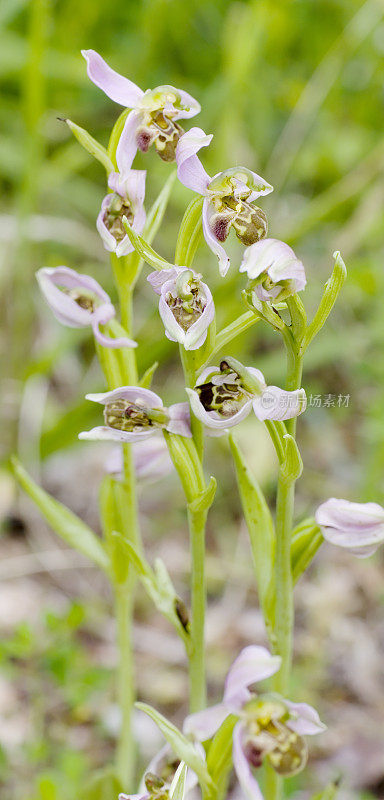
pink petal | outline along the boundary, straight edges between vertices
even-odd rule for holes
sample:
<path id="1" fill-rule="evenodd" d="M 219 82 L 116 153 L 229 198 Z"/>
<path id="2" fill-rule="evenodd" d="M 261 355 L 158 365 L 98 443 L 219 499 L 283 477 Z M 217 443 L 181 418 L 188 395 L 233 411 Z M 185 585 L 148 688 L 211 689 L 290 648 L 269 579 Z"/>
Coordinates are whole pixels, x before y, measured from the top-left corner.
<path id="1" fill-rule="evenodd" d="M 286 722 L 288 727 L 299 735 L 316 735 L 326 730 L 326 725 L 322 723 L 316 710 L 311 706 L 305 703 L 294 703 L 285 699 L 284 701 L 293 717 Z"/>
<path id="2" fill-rule="evenodd" d="M 95 312 L 92 319 L 92 327 L 95 338 L 102 346 L 113 349 L 126 347 L 131 348 L 137 347 L 137 342 L 127 337 L 119 337 L 115 338 L 107 336 L 100 331 L 99 326 L 101 324 L 106 324 L 106 318 L 99 319 Z"/>
<path id="3" fill-rule="evenodd" d="M 156 270 L 150 274 L 147 278 L 147 280 L 156 294 L 161 295 L 162 286 L 169 281 L 173 280 L 186 268 L 182 267 L 175 267 L 168 269 Z"/>
<path id="4" fill-rule="evenodd" d="M 147 407 L 158 408 L 163 408 L 163 403 L 161 399 L 157 394 L 150 390 L 145 388 L 134 386 L 125 386 L 103 393 L 94 393 L 86 395 L 86 399 L 103 404 L 103 405 L 118 399 L 125 399 L 131 402 L 143 402 Z"/>
<path id="5" fill-rule="evenodd" d="M 199 102 L 188 93 L 183 90 L 177 89 L 180 99 L 182 108 L 172 115 L 174 120 L 191 118 L 198 114 L 201 110 L 201 106 Z"/>
<path id="6" fill-rule="evenodd" d="M 170 419 L 165 429 L 172 433 L 189 438 L 192 436 L 190 425 L 190 411 L 188 403 L 178 403 L 170 406 L 168 409 Z"/>
<path id="7" fill-rule="evenodd" d="M 265 271 L 275 283 L 285 280 L 292 280 L 295 286 L 295 291 L 301 291 L 306 286 L 306 277 L 303 263 L 297 258 L 294 252 L 287 244 L 276 239 L 268 238 L 255 243 L 247 248 L 246 248 L 240 268 L 240 272 L 246 272 L 250 279 L 254 279 L 260 276 Z M 271 298 L 265 298 L 258 295 L 262 300 Z"/>
<path id="8" fill-rule="evenodd" d="M 206 135 L 201 128 L 196 127 L 192 128 L 180 138 L 176 150 L 177 173 L 180 181 L 187 187 L 200 194 L 205 195 L 207 187 L 211 179 L 202 165 L 196 154 L 201 148 L 209 145 L 212 139 L 212 135 Z"/>
<path id="9" fill-rule="evenodd" d="M 154 435 L 156 431 L 154 428 L 149 430 L 145 429 L 135 432 L 127 432 L 109 427 L 110 426 L 98 426 L 88 431 L 80 432 L 78 438 L 82 440 L 109 440 L 124 443 L 137 442 Z"/>
<path id="10" fill-rule="evenodd" d="M 235 771 L 241 788 L 247 799 L 248 800 L 263 800 L 263 798 L 258 783 L 254 777 L 250 766 L 244 753 L 243 746 L 243 740 L 244 732 L 242 723 L 238 723 L 234 728 L 233 737 L 233 762 Z"/>
<path id="11" fill-rule="evenodd" d="M 204 710 L 188 716 L 185 720 L 183 728 L 183 732 L 187 735 L 191 735 L 200 741 L 204 741 L 212 737 L 222 724 L 229 714 L 228 710 L 224 704 L 218 704 Z"/>
<path id="12" fill-rule="evenodd" d="M 131 81 L 113 70 L 95 50 L 81 50 L 83 56 L 87 62 L 87 72 L 90 79 L 94 84 L 104 91 L 105 94 L 113 100 L 123 106 L 130 107 L 135 107 L 143 95 L 143 91 Z"/>
<path id="13" fill-rule="evenodd" d="M 230 260 L 224 248 L 211 229 L 209 218 L 210 216 L 209 212 L 210 202 L 209 198 L 205 198 L 203 205 L 203 229 L 204 237 L 208 246 L 217 257 L 219 261 L 219 270 L 222 277 L 226 275 L 230 265 Z"/>
<path id="14" fill-rule="evenodd" d="M 138 129 L 142 123 L 143 115 L 141 111 L 131 111 L 128 115 L 116 149 L 116 163 L 118 164 L 119 172 L 125 175 L 130 169 L 138 148 L 137 137 L 137 133 Z"/>
<path id="15" fill-rule="evenodd" d="M 225 684 L 224 699 L 226 706 L 236 714 L 249 698 L 250 694 L 248 687 L 275 674 L 279 670 L 281 663 L 281 657 L 272 655 L 265 647 L 252 645 L 243 649 L 230 668 L 228 672 Z"/>
<path id="16" fill-rule="evenodd" d="M 297 416 L 304 412 L 306 407 L 306 395 L 303 389 L 288 392 L 275 386 L 268 386 L 264 392 L 253 400 L 253 409 L 256 416 L 259 420 L 263 421 L 267 419 L 272 420 L 283 420 L 292 418 Z"/>
<path id="17" fill-rule="evenodd" d="M 379 505 L 375 503 L 360 504 L 341 499 L 332 498 L 319 506 L 314 517 L 321 528 L 325 539 L 331 543 L 345 548 L 361 557 L 366 557 L 372 554 L 384 540 L 384 509 Z"/>

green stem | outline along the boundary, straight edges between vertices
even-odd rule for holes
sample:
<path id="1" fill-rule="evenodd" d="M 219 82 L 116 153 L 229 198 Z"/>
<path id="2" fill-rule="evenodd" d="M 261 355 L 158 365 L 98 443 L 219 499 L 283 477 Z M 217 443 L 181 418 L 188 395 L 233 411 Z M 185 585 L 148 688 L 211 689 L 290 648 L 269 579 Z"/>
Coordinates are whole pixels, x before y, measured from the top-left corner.
<path id="1" fill-rule="evenodd" d="M 206 593 L 205 568 L 205 526 L 207 516 L 206 512 L 195 514 L 188 510 L 188 518 L 191 548 L 191 610 L 192 614 L 191 625 L 191 636 L 192 646 L 190 658 L 190 670 L 189 674 L 190 686 L 190 709 L 193 713 L 206 707 L 205 655 L 205 640 L 204 635 L 205 629 Z"/>
<path id="2" fill-rule="evenodd" d="M 276 507 L 276 543 L 275 566 L 276 595 L 275 606 L 275 627 L 274 631 L 276 652 L 281 656 L 282 662 L 281 667 L 274 679 L 274 689 L 284 696 L 289 695 L 289 689 L 292 661 L 294 614 L 293 591 L 293 584 L 291 568 L 291 543 L 293 523 L 295 488 L 295 480 L 287 480 L 284 476 L 281 464 L 279 472 Z M 299 347 L 288 328 L 283 334 L 287 356 L 287 372 L 286 389 L 290 391 L 300 388 L 302 375 L 302 358 L 299 352 Z M 266 774 L 267 800 L 281 800 L 283 789 L 283 780 L 273 769 L 267 769 Z M 295 438 L 296 428 L 296 418 L 286 421 L 287 432 Z"/>
<path id="3" fill-rule="evenodd" d="M 121 725 L 119 738 L 117 746 L 116 761 L 117 771 L 124 790 L 130 791 L 133 785 L 135 768 L 135 745 L 132 728 L 132 715 L 135 696 L 133 661 L 132 623 L 133 617 L 134 593 L 134 581 L 132 577 L 125 585 L 115 587 L 115 605 L 117 624 L 117 637 L 119 652 L 119 662 L 117 678 L 117 689 L 118 701 L 121 714 Z"/>
<path id="4" fill-rule="evenodd" d="M 185 382 L 188 387 L 193 389 L 195 385 L 197 372 L 195 358 L 195 353 L 198 351 L 186 351 L 182 345 L 180 345 L 179 352 L 184 374 Z M 200 461 L 203 459 L 204 445 L 204 428 L 202 423 L 196 418 L 191 409 L 191 428 L 193 438 Z"/>
<path id="5" fill-rule="evenodd" d="M 136 751 L 132 728 L 132 715 L 135 698 L 134 656 L 132 636 L 134 605 L 134 596 L 136 579 L 131 570 L 126 584 L 115 586 L 115 600 L 119 656 L 119 664 L 117 680 L 117 689 L 118 701 L 121 712 L 121 726 L 117 745 L 116 760 L 117 771 L 124 788 L 131 792 L 135 773 Z M 136 491 L 136 479 L 131 446 L 126 443 L 123 447 L 124 475 L 124 491 L 120 494 L 119 513 L 123 535 L 139 547 L 141 542 Z M 135 273 L 138 267 L 138 261 L 135 253 L 130 256 L 119 258 L 112 252 L 111 262 L 119 297 L 121 321 L 122 326 L 130 337 L 132 336 L 133 316 L 132 302 Z M 135 349 L 126 349 L 119 359 L 120 370 L 122 385 L 136 385 L 138 378 Z M 113 157 L 113 148 L 110 149 Z"/>

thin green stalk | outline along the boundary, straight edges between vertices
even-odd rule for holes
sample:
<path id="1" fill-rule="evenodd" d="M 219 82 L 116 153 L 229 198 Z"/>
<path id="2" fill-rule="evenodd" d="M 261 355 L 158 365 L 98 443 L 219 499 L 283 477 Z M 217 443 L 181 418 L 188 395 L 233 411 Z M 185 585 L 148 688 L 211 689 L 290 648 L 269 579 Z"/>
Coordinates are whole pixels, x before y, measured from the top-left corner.
<path id="1" fill-rule="evenodd" d="M 189 679 L 190 683 L 190 711 L 193 713 L 206 707 L 205 653 L 205 623 L 206 601 L 205 556 L 205 529 L 207 513 L 201 512 L 196 514 L 188 510 L 188 520 L 190 536 L 191 556 L 191 610 L 192 614 L 191 625 L 191 637 L 192 645 L 190 659 Z"/>
<path id="2" fill-rule="evenodd" d="M 185 381 L 188 387 L 193 389 L 195 385 L 197 371 L 195 365 L 195 351 L 186 351 L 181 344 L 179 350 Z M 191 411 L 191 428 L 193 438 L 200 461 L 203 459 L 204 443 L 204 430 L 203 425 Z"/>
<path id="3" fill-rule="evenodd" d="M 276 643 L 276 652 L 281 656 L 282 664 L 274 679 L 274 689 L 284 696 L 289 695 L 289 689 L 292 661 L 294 616 L 293 585 L 291 566 L 291 543 L 293 523 L 295 488 L 295 480 L 288 480 L 284 477 L 282 465 L 279 470 L 276 507 L 276 527 L 275 578 L 276 591 L 275 610 L 275 627 L 274 632 Z M 290 391 L 300 388 L 302 375 L 302 359 L 298 352 L 299 347 L 288 329 L 283 335 L 287 354 L 287 372 L 286 389 Z M 283 780 L 273 769 L 266 769 L 266 795 L 269 800 L 281 800 L 283 789 Z M 286 428 L 288 433 L 295 437 L 296 429 L 296 418 L 286 421 Z"/>
<path id="4" fill-rule="evenodd" d="M 121 714 L 121 725 L 116 756 L 116 765 L 118 774 L 123 787 L 130 791 L 134 781 L 135 765 L 135 745 L 132 728 L 132 716 L 135 699 L 135 685 L 134 681 L 132 628 L 134 597 L 134 577 L 122 586 L 115 586 L 115 606 L 117 625 L 117 637 L 119 652 L 119 662 L 117 680 L 117 689 L 118 701 Z"/>
<path id="5" fill-rule="evenodd" d="M 119 653 L 119 665 L 117 679 L 117 689 L 118 701 L 121 712 L 121 724 L 116 755 L 116 766 L 122 784 L 129 792 L 132 787 L 135 773 L 136 751 L 132 728 L 132 715 L 135 697 L 134 657 L 132 635 L 136 578 L 132 572 L 124 585 L 115 585 L 115 606 L 117 621 L 117 634 Z M 123 481 L 124 491 L 120 494 L 119 507 L 119 514 L 122 524 L 121 534 L 140 547 L 141 541 L 138 514 L 135 473 L 131 445 L 125 444 L 123 448 L 124 477 Z M 139 267 L 136 255 L 119 258 L 112 252 L 111 263 L 119 296 L 121 324 L 130 338 L 132 337 L 133 315 L 132 301 L 135 270 Z M 126 349 L 118 360 L 120 367 L 121 385 L 136 385 L 138 378 L 135 349 Z"/>

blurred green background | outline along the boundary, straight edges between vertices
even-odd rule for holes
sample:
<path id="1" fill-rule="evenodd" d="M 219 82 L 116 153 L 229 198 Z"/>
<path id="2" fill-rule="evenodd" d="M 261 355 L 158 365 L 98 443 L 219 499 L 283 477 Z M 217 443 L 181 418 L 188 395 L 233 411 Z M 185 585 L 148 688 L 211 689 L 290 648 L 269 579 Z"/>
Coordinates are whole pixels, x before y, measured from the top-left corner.
<path id="1" fill-rule="evenodd" d="M 120 109 L 88 81 L 80 48 L 96 48 L 112 66 L 144 89 L 167 83 L 183 88 L 201 101 L 202 113 L 194 121 L 215 139 L 202 158 L 210 174 L 238 163 L 253 168 L 276 187 L 263 203 L 272 236 L 289 242 L 306 265 L 308 284 L 303 299 L 311 315 L 333 265 L 332 252 L 339 248 L 348 267 L 348 281 L 327 326 L 308 354 L 304 382 L 308 396 L 333 394 L 336 406 L 310 407 L 299 424 L 306 471 L 299 485 L 298 517 L 313 513 L 316 504 L 331 495 L 384 503 L 384 313 L 383 141 L 384 0 L 299 0 L 240 2 L 217 0 L 108 0 L 2 0 L 0 4 L 0 178 L 1 428 L 3 467 L 0 479 L 0 511 L 3 518 L 0 565 L 3 643 L 0 647 L 0 711 L 6 730 L 0 738 L 0 779 L 4 800 L 70 800 L 89 771 L 108 764 L 115 728 L 110 670 L 114 660 L 108 592 L 101 578 L 58 547 L 28 502 L 18 498 L 5 466 L 9 453 L 17 450 L 25 464 L 54 493 L 97 527 L 96 497 L 106 451 L 77 441 L 77 433 L 98 421 L 97 414 L 84 399 L 85 392 L 104 389 L 88 332 L 60 328 L 39 296 L 34 274 L 40 266 L 66 265 L 92 274 L 115 296 L 107 258 L 94 224 L 105 189 L 103 169 L 84 152 L 59 118 L 70 118 L 105 144 Z M 357 567 L 333 552 L 321 557 L 309 582 L 298 593 L 297 692 L 322 694 L 330 723 L 346 712 L 340 729 L 315 756 L 314 784 L 342 770 L 353 797 L 383 796 L 384 769 L 376 750 L 376 672 L 383 636 L 382 556 Z M 210 469 L 221 480 L 208 537 L 212 615 L 209 631 L 211 677 L 214 697 L 228 662 L 221 652 L 224 642 L 229 658 L 240 644 L 260 634 L 248 555 L 230 461 L 223 443 L 209 444 Z M 153 294 L 143 278 L 137 290 L 135 334 L 141 373 L 156 359 L 160 362 L 153 386 L 168 402 L 184 399 L 176 347 L 165 338 Z M 186 547 L 182 500 L 175 478 L 169 486 L 141 493 L 144 530 L 150 552 L 161 547 L 185 595 Z M 185 693 L 184 665 L 178 656 L 151 676 L 153 645 L 151 611 L 142 600 L 138 612 L 138 648 L 143 667 L 139 688 L 146 700 L 176 712 Z M 242 314 L 241 290 L 245 282 L 237 270 L 243 247 L 231 238 L 232 269 L 225 281 L 219 278 L 215 257 L 203 246 L 194 263 L 214 291 L 219 328 Z M 230 354 L 263 370 L 269 384 L 284 381 L 284 355 L 279 339 L 259 325 L 234 341 Z M 274 496 L 274 460 L 261 428 L 250 421 L 240 427 L 238 436 L 270 498 Z M 192 193 L 177 184 L 154 247 L 172 261 L 178 226 Z M 147 209 L 159 192 L 171 169 L 152 152 L 137 157 L 135 166 L 147 169 Z M 356 677 L 346 678 L 354 638 L 346 639 L 344 614 L 366 645 L 368 667 L 356 659 Z M 231 636 L 219 627 L 233 591 L 245 622 L 229 621 Z M 369 769 L 356 768 L 356 757 L 368 751 Z M 347 407 L 337 407 L 338 394 L 351 396 Z M 227 577 L 234 581 L 234 590 L 223 588 Z M 358 681 L 362 671 L 365 695 Z"/>

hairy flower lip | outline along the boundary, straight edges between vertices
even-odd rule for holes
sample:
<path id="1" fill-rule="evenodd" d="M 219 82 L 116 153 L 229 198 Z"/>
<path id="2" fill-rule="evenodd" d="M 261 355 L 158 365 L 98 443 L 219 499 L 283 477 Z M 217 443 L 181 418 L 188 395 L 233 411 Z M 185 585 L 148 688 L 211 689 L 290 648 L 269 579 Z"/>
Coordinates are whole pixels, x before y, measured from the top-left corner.
<path id="1" fill-rule="evenodd" d="M 330 543 L 343 548 L 357 556 L 362 558 L 371 556 L 384 541 L 384 509 L 378 503 L 358 503 L 336 498 L 331 498 L 319 506 L 315 514 L 315 518 L 322 531 L 324 538 Z"/>
<path id="2" fill-rule="evenodd" d="M 209 144 L 212 137 L 206 135 L 201 128 L 193 127 L 180 140 L 176 149 L 177 170 L 179 179 L 185 186 L 199 193 L 204 197 L 203 208 L 203 233 L 208 245 L 218 258 L 220 275 L 225 276 L 230 266 L 229 258 L 222 244 L 228 234 L 231 223 L 229 216 L 227 228 L 223 229 L 219 218 L 214 226 L 211 218 L 217 218 L 218 212 L 218 201 L 227 195 L 232 190 L 234 199 L 240 199 L 246 196 L 248 204 L 254 202 L 259 196 L 268 195 L 274 188 L 259 175 L 244 167 L 236 167 L 228 169 L 212 177 L 206 172 L 197 155 L 198 151 Z M 232 215 L 237 214 L 241 209 L 231 211 Z"/>
<path id="3" fill-rule="evenodd" d="M 91 326 L 95 337 L 99 343 L 106 347 L 114 348 L 127 347 L 137 347 L 137 342 L 125 337 L 111 338 L 101 333 L 99 326 L 107 324 L 115 315 L 115 310 L 109 297 L 96 280 L 90 276 L 79 273 L 65 266 L 60 266 L 56 268 L 41 268 L 36 275 L 40 288 L 47 302 L 58 321 L 67 326 L 78 328 Z M 60 287 L 67 289 L 82 289 L 93 294 L 100 304 L 92 310 L 81 307 L 70 295 L 65 293 Z"/>
<path id="4" fill-rule="evenodd" d="M 186 330 L 180 325 L 167 301 L 168 293 L 176 297 L 178 292 L 177 283 L 181 276 L 191 273 L 197 281 L 199 277 L 192 269 L 185 267 L 174 267 L 168 270 L 156 271 L 150 274 L 147 279 L 155 292 L 160 296 L 159 303 L 159 312 L 165 328 L 166 336 L 172 341 L 178 342 L 187 350 L 194 350 L 200 348 L 206 340 L 208 328 L 215 316 L 215 308 L 213 298 L 208 285 L 199 280 L 200 287 L 205 299 L 205 306 L 199 318 Z"/>

